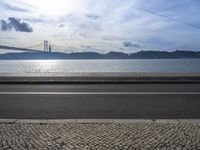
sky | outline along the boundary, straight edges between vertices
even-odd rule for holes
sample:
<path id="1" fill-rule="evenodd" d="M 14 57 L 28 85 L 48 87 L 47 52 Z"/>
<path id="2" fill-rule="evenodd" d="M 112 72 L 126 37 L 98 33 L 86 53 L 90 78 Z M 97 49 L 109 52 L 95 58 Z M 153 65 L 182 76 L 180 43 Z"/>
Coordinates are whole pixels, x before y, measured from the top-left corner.
<path id="1" fill-rule="evenodd" d="M 0 45 L 6 45 L 23 47 L 27 48 L 35 46 L 42 50 L 42 42 L 47 39 L 52 46 L 53 51 L 63 51 L 67 52 L 86 51 L 91 51 L 103 53 L 110 51 L 118 51 L 128 53 L 133 53 L 142 50 L 155 50 L 164 51 L 185 50 L 200 50 L 200 0 L 116 0 L 45 0 L 0 0 Z"/>

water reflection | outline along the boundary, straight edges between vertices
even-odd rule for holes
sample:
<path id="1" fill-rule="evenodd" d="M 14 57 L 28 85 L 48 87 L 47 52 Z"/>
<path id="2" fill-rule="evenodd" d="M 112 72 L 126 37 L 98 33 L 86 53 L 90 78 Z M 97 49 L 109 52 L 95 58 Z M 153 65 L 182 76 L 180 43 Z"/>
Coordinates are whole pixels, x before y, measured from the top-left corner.
<path id="1" fill-rule="evenodd" d="M 0 73 L 9 73 L 13 74 L 18 73 L 24 74 L 22 73 L 58 73 L 81 72 L 200 72 L 200 59 L 148 59 L 150 60 L 144 59 L 140 59 L 136 60 L 1 60 L 0 63 Z"/>
<path id="2" fill-rule="evenodd" d="M 46 73 L 51 72 L 56 72 L 58 71 L 57 68 L 59 64 L 58 60 L 35 60 L 30 62 L 34 63 L 33 64 L 32 66 L 33 72 L 41 73 L 42 72 L 48 72 Z"/>

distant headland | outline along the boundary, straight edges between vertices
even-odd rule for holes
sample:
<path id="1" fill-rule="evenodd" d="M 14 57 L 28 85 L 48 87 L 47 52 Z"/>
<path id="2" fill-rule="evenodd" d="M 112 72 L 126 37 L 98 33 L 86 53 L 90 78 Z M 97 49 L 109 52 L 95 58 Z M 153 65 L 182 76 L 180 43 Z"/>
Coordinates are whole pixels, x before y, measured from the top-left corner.
<path id="1" fill-rule="evenodd" d="M 116 52 L 112 51 L 105 54 L 94 52 L 75 52 L 71 53 L 57 52 L 28 52 L 14 53 L 10 53 L 0 54 L 0 60 L 26 60 L 31 59 L 35 60 L 40 59 L 38 60 L 53 59 L 191 59 L 200 58 L 200 52 L 194 51 L 185 51 L 178 50 L 170 52 L 164 51 L 141 51 L 134 53 L 126 54 L 128 53 Z"/>

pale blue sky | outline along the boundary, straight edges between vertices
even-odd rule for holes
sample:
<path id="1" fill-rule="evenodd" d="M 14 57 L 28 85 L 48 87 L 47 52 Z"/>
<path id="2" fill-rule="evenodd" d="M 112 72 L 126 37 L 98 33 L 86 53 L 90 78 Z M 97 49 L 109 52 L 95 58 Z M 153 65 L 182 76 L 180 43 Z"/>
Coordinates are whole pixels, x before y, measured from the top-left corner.
<path id="1" fill-rule="evenodd" d="M 15 46 L 27 47 L 40 43 L 44 40 L 49 40 L 50 43 L 54 45 L 58 45 L 61 50 L 76 51 L 92 51 L 105 52 L 110 51 L 135 52 L 141 50 L 165 50 L 172 51 L 177 49 L 184 50 L 200 50 L 200 0 L 117 0 L 47 0 L 0 0 L 0 18 L 1 22 L 0 33 L 0 44 L 9 44 Z"/>

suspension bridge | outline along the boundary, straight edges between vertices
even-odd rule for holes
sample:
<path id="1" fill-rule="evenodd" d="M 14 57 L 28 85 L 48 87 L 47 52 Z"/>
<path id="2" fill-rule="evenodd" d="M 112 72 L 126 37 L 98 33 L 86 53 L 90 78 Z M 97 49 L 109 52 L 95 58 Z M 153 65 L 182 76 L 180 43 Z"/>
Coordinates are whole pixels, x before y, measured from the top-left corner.
<path id="1" fill-rule="evenodd" d="M 49 44 L 47 40 L 44 41 L 40 43 L 35 44 L 27 47 L 16 46 L 9 46 L 11 45 L 13 45 L 7 42 L 6 43 L 0 42 L 0 49 L 12 51 L 18 51 L 33 52 L 43 52 L 47 53 L 45 52 L 51 53 L 52 51 L 52 49 L 56 49 L 57 51 L 61 50 L 65 50 L 68 49 L 62 46 L 57 45 L 53 45 Z M 8 43 L 9 45 L 8 47 Z"/>

